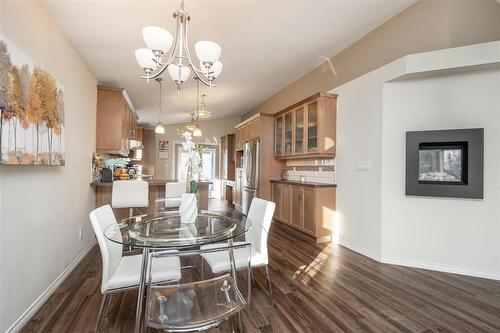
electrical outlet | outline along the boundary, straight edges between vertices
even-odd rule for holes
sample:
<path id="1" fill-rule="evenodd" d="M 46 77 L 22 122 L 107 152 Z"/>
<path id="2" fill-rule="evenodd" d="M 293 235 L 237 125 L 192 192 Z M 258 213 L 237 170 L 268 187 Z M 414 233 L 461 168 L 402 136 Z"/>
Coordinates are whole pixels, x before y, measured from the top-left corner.
<path id="1" fill-rule="evenodd" d="M 371 161 L 369 160 L 358 160 L 356 164 L 356 171 L 369 171 L 371 168 Z"/>
<path id="2" fill-rule="evenodd" d="M 82 240 L 83 236 L 83 229 L 84 228 L 80 227 L 79 228 L 78 236 L 79 240 Z"/>

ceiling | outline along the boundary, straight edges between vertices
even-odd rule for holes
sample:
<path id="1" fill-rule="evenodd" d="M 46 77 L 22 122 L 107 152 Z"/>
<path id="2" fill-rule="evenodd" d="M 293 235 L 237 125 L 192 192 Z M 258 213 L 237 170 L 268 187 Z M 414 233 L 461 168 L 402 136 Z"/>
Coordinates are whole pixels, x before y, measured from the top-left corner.
<path id="1" fill-rule="evenodd" d="M 199 40 L 213 40 L 222 46 L 221 60 L 224 65 L 223 72 L 216 81 L 217 87 L 209 90 L 202 85 L 202 91 L 207 91 L 207 104 L 213 119 L 242 115 L 329 58 L 336 54 L 412 4 L 415 0 L 387 1 L 365 1 L 361 0 L 327 1 L 306 0 L 300 1 L 266 1 L 262 0 L 232 1 L 186 0 L 186 7 L 191 17 L 188 34 L 192 56 L 196 57 L 192 46 Z M 142 39 L 142 27 L 150 25 L 160 26 L 175 34 L 174 20 L 171 15 L 180 5 L 180 1 L 45 1 L 45 7 L 86 62 L 101 85 L 126 88 L 139 117 L 139 122 L 143 124 L 153 124 L 157 121 L 159 92 L 156 82 L 147 83 L 139 78 L 143 73 L 135 61 L 134 50 L 145 45 Z M 192 75 L 178 95 L 174 85 L 165 72 L 162 121 L 168 123 L 186 122 L 195 106 L 196 88 Z"/>

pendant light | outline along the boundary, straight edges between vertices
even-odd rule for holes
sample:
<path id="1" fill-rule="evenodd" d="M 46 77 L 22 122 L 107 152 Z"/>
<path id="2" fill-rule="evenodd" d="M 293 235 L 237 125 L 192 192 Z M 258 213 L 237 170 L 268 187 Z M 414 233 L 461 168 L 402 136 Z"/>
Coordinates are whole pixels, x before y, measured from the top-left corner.
<path id="1" fill-rule="evenodd" d="M 163 125 L 160 121 L 162 109 L 162 101 L 161 103 L 162 95 L 162 83 L 161 85 L 162 79 L 160 78 L 159 78 L 154 79 L 158 82 L 159 86 L 159 109 L 158 120 L 157 124 L 155 128 L 155 134 L 165 134 L 165 129 Z"/>
<path id="2" fill-rule="evenodd" d="M 198 117 L 203 119 L 204 118 L 208 118 L 211 116 L 211 112 L 207 110 L 206 104 L 205 100 L 206 94 L 202 94 L 201 96 L 202 100 L 200 104 L 200 107 L 198 111 Z"/>
<path id="3" fill-rule="evenodd" d="M 199 119 L 199 82 L 198 78 L 195 77 L 197 87 L 196 92 L 196 110 L 192 113 L 191 114 L 191 122 L 186 127 L 187 130 L 191 132 L 194 137 L 200 137 L 202 136 L 202 132 L 200 127 L 198 123 Z"/>

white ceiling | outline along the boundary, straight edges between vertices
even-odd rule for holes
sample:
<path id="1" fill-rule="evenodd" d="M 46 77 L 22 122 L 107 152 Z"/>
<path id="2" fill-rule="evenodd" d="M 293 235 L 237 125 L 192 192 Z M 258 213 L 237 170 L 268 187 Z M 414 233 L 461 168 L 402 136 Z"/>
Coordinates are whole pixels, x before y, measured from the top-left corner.
<path id="1" fill-rule="evenodd" d="M 222 46 L 221 60 L 225 66 L 217 82 L 217 86 L 208 92 L 207 103 L 214 119 L 243 114 L 268 98 L 324 61 L 325 57 L 333 56 L 412 4 L 414 0 L 389 1 L 371 0 L 318 1 L 314 0 L 290 1 L 214 1 L 186 0 L 186 7 L 191 17 L 188 34 L 191 46 L 199 40 L 213 40 Z M 160 26 L 175 34 L 175 29 L 172 14 L 180 5 L 180 1 L 46 1 L 45 5 L 51 15 L 87 63 L 101 84 L 126 89 L 143 124 L 154 124 L 158 116 L 158 87 L 155 81 L 147 83 L 138 77 L 143 73 L 135 61 L 134 49 L 145 46 L 142 37 L 142 27 L 150 25 Z M 163 112 L 162 121 L 169 123 L 186 122 L 195 106 L 195 81 L 189 79 L 178 96 L 173 82 L 168 77 L 164 82 Z"/>

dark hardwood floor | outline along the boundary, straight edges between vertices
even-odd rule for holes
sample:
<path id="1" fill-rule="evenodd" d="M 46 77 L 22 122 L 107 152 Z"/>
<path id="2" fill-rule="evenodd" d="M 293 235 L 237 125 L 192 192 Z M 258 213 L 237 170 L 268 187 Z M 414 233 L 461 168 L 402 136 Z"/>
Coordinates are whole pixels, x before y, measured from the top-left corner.
<path id="1" fill-rule="evenodd" d="M 276 222 L 272 227 L 269 239 L 270 264 L 276 308 L 270 306 L 263 272 L 256 272 L 257 285 L 253 290 L 253 308 L 242 316 L 246 332 L 481 332 L 500 332 L 500 282 L 445 273 L 381 264 L 347 249 L 333 244 L 317 245 L 290 234 L 285 227 Z M 97 245 L 84 259 L 46 303 L 25 326 L 22 332 L 92 332 L 101 299 L 100 289 L 101 261 Z M 103 323 L 102 332 L 133 332 L 136 292 L 129 292 L 112 298 L 108 319 Z M 227 331 L 226 327 L 220 327 L 213 332 Z"/>

